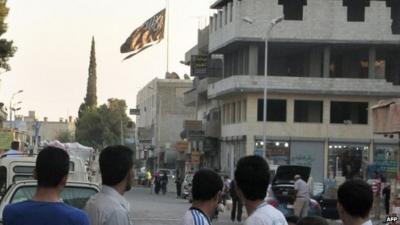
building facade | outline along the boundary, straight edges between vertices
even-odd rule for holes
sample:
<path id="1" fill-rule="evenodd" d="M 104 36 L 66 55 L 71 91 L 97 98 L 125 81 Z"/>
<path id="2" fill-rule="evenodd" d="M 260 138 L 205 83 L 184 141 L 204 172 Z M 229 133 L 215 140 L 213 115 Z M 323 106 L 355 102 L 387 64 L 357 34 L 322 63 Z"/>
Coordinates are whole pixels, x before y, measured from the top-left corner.
<path id="1" fill-rule="evenodd" d="M 184 166 L 185 159 L 185 155 L 178 154 L 176 147 L 176 142 L 181 140 L 181 134 L 184 120 L 191 120 L 194 116 L 194 107 L 184 107 L 183 101 L 184 93 L 192 87 L 192 82 L 189 80 L 167 79 L 159 79 L 155 78 L 139 91 L 137 95 L 137 110 L 139 113 L 136 118 L 136 124 L 137 130 L 136 134 L 138 158 L 146 161 L 147 167 L 154 171 L 160 168 L 174 168 Z"/>
<path id="2" fill-rule="evenodd" d="M 293 1 L 279 0 L 218 0 L 210 7 L 217 11 L 210 19 L 207 55 L 223 54 L 224 62 L 223 76 L 217 78 L 212 74 L 198 82 L 204 85 L 198 85 L 185 95 L 185 102 L 198 104 L 202 88 L 206 90 L 204 97 L 208 102 L 213 102 L 220 114 L 220 170 L 232 173 L 238 159 L 244 155 L 258 154 L 264 156 L 263 145 L 267 145 L 266 157 L 274 164 L 281 165 L 287 164 L 312 166 L 312 176 L 314 180 L 320 182 L 328 176 L 342 176 L 367 175 L 371 166 L 384 172 L 390 176 L 395 174 L 398 146 L 394 140 L 374 134 L 371 107 L 381 100 L 400 96 L 400 26 L 400 6 L 396 1 L 298 0 Z M 267 123 L 267 143 L 263 143 L 263 100 L 265 57 L 265 45 L 264 36 L 271 20 L 281 16 L 285 19 L 275 26 L 268 36 Z M 204 54 L 199 51 L 190 54 Z"/>

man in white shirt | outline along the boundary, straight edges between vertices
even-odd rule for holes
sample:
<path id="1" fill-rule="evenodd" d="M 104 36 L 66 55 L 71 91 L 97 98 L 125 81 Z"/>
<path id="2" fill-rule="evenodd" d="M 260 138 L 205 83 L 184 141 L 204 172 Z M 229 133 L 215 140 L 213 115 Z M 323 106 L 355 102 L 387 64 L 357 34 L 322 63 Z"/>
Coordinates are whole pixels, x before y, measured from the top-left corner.
<path id="1" fill-rule="evenodd" d="M 237 196 L 241 199 L 245 206 L 248 216 L 243 225 L 288 225 L 283 214 L 272 206 L 266 203 L 264 199 L 265 199 L 270 179 L 269 167 L 267 162 L 261 157 L 253 155 L 254 156 L 247 156 L 242 158 L 238 161 L 235 173 L 236 190 Z"/>
<path id="2" fill-rule="evenodd" d="M 193 202 L 191 207 L 185 214 L 183 220 L 182 225 L 211 225 L 211 218 L 217 207 L 220 199 L 223 187 L 223 183 L 219 175 L 215 172 L 211 170 L 207 169 L 202 169 L 195 173 L 192 182 L 192 192 Z"/>
<path id="3" fill-rule="evenodd" d="M 339 215 L 342 220 L 344 225 L 373 225 L 369 218 L 369 214 L 373 205 L 373 194 L 371 186 L 363 180 L 356 179 L 358 180 L 349 180 L 344 183 L 339 187 L 338 192 L 337 207 Z"/>
<path id="4" fill-rule="evenodd" d="M 90 198 L 85 207 L 85 210 L 89 216 L 92 225 L 132 225 L 129 215 L 130 209 L 129 203 L 125 199 L 123 196 L 125 192 L 130 190 L 131 188 L 133 177 L 133 151 L 126 146 L 109 146 L 102 150 L 99 159 L 100 170 L 102 179 L 102 188 L 100 192 Z"/>
<path id="5" fill-rule="evenodd" d="M 296 174 L 294 177 L 295 182 L 294 185 L 295 194 L 296 198 L 294 204 L 294 214 L 300 218 L 305 217 L 307 216 L 309 208 L 310 196 L 308 184 L 302 179 L 300 175 Z"/>

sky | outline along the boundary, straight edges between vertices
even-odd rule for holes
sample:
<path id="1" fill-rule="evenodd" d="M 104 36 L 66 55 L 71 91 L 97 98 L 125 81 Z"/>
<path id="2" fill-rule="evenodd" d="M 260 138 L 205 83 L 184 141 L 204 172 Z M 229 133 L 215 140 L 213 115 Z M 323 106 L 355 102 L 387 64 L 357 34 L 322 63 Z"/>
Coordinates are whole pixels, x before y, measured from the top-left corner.
<path id="1" fill-rule="evenodd" d="M 110 98 L 119 98 L 127 100 L 128 108 L 136 108 L 136 94 L 143 86 L 156 77 L 163 78 L 166 70 L 166 40 L 147 49 L 134 57 L 123 62 L 124 55 L 119 52 L 120 47 L 134 29 L 166 6 L 166 0 L 149 0 L 145 1 L 133 0 L 39 0 L 32 1 L 22 0 L 9 0 L 7 4 L 10 10 L 7 20 L 9 30 L 2 37 L 13 40 L 18 49 L 14 57 L 10 59 L 11 71 L 0 74 L 0 100 L 8 108 L 12 94 L 20 90 L 24 92 L 15 96 L 14 102 L 23 101 L 20 105 L 21 109 L 17 114 L 27 115 L 28 111 L 32 110 L 36 111 L 36 115 L 41 121 L 45 116 L 52 120 L 57 120 L 61 118 L 66 118 L 70 115 L 76 117 L 79 106 L 83 101 L 86 93 L 91 37 L 95 36 L 96 46 L 97 74 L 97 90 L 98 104 L 103 104 Z M 210 14 L 209 6 L 215 0 L 171 0 L 170 5 L 170 72 L 175 71 L 183 78 L 184 73 L 189 74 L 189 68 L 178 61 L 184 60 L 184 53 L 197 43 L 197 30 L 200 23 L 204 23 Z"/>

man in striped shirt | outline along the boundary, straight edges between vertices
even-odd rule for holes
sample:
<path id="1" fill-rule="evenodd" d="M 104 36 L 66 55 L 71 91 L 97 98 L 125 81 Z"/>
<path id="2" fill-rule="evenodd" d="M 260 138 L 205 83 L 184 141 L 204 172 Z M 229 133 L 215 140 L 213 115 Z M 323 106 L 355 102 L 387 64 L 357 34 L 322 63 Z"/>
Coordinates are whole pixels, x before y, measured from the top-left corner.
<path id="1" fill-rule="evenodd" d="M 223 184 L 222 180 L 219 175 L 215 172 L 211 170 L 207 169 L 202 169 L 195 173 L 192 182 L 192 193 L 193 201 L 192 206 L 185 214 L 183 220 L 182 225 L 211 225 L 211 218 L 214 212 L 218 205 L 219 199 L 221 195 Z"/>

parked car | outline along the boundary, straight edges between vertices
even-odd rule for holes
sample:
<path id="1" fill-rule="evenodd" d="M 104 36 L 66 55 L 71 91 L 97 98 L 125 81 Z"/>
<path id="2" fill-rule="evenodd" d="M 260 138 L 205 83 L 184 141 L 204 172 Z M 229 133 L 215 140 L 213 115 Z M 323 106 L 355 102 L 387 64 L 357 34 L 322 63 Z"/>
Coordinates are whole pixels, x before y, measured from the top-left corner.
<path id="1" fill-rule="evenodd" d="M 285 216 L 289 216 L 294 215 L 294 211 L 293 207 L 295 191 L 294 188 L 294 176 L 297 174 L 301 175 L 303 179 L 307 182 L 310 176 L 311 168 L 303 166 L 294 166 L 288 165 L 286 166 L 280 166 L 277 168 L 275 176 L 268 191 L 267 202 L 282 212 Z M 321 216 L 321 209 L 319 203 L 315 200 L 311 198 L 310 201 L 310 205 L 308 215 Z"/>
<path id="2" fill-rule="evenodd" d="M 175 170 L 173 169 L 168 169 L 162 168 L 158 170 L 160 174 L 166 173 L 168 177 L 169 180 L 174 179 L 175 179 Z"/>
<path id="3" fill-rule="evenodd" d="M 100 190 L 98 185 L 92 183 L 82 182 L 68 182 L 62 192 L 61 195 L 63 202 L 76 208 L 83 209 L 86 203 L 92 195 L 97 194 Z M 2 217 L 4 208 L 9 204 L 24 201 L 32 198 L 37 186 L 37 181 L 33 180 L 26 180 L 22 181 L 18 181 L 12 184 L 8 189 L 1 200 L 0 205 L 0 225 L 2 224 Z"/>

